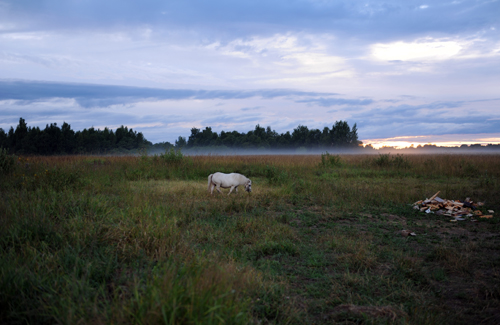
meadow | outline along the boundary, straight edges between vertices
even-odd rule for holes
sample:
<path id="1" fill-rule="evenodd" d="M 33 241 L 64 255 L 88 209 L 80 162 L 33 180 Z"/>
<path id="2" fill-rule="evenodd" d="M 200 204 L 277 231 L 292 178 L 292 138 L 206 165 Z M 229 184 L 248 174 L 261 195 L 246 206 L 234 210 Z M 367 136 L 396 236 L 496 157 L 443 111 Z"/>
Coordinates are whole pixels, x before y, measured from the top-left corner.
<path id="1" fill-rule="evenodd" d="M 0 324 L 91 324 L 110 323 L 156 324 L 247 324 L 251 323 L 302 324 L 340 323 L 345 324 L 445 324 L 500 324 L 500 155 L 380 155 L 186 156 L 172 151 L 159 156 L 94 156 L 0 157 Z M 431 196 L 438 191 L 441 198 L 485 202 L 480 210 L 495 210 L 493 218 L 450 222 L 450 217 L 423 213 L 411 207 L 414 202 Z M 252 179 L 252 192 L 227 195 L 210 195 L 207 190 L 207 176 L 217 171 L 241 173 Z M 402 229 L 415 232 L 416 236 L 401 236 Z"/>

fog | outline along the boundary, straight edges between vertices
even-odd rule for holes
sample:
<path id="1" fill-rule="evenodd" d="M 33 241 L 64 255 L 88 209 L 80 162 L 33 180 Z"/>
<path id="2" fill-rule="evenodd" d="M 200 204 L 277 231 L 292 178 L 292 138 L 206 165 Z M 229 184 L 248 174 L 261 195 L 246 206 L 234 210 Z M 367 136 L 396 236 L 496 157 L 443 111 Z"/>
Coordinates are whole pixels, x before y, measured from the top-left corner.
<path id="1" fill-rule="evenodd" d="M 241 156 L 264 155 L 319 155 L 327 153 L 331 155 L 377 155 L 384 154 L 399 155 L 444 154 L 478 155 L 493 154 L 500 154 L 500 147 L 486 147 L 472 148 L 468 147 L 464 148 L 456 147 L 439 147 L 437 148 L 408 148 L 404 149 L 388 148 L 379 149 L 365 148 L 341 148 L 337 149 L 327 148 L 322 148 L 307 149 L 303 148 L 295 149 L 254 149 L 234 148 L 230 149 L 206 148 L 197 148 L 181 149 L 182 154 L 188 156 Z M 156 150 L 152 151 L 148 151 L 148 155 L 157 155 L 164 154 L 165 150 Z"/>

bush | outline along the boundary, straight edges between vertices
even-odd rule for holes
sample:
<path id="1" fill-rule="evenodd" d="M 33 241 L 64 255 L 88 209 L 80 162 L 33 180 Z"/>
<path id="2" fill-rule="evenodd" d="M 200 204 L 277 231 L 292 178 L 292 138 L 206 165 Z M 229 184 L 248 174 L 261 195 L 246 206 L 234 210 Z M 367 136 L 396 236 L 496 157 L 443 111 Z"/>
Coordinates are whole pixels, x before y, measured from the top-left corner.
<path id="1" fill-rule="evenodd" d="M 405 168 L 410 168 L 411 166 L 407 158 L 402 155 L 397 154 L 393 159 L 391 164 L 397 168 L 402 168 L 407 169 Z"/>
<path id="2" fill-rule="evenodd" d="M 323 167 L 340 167 L 341 165 L 341 157 L 338 155 L 332 155 L 327 152 L 323 154 L 321 154 L 321 163 Z"/>
<path id="3" fill-rule="evenodd" d="M 390 166 L 391 161 L 390 154 L 379 154 L 379 157 L 374 160 L 374 164 L 380 167 L 385 167 Z"/>
<path id="4" fill-rule="evenodd" d="M 0 174 L 7 174 L 11 173 L 14 169 L 16 157 L 13 155 L 9 155 L 7 154 L 7 150 L 4 148 L 0 148 Z"/>
<path id="5" fill-rule="evenodd" d="M 169 149 L 166 149 L 165 153 L 160 155 L 160 160 L 161 158 L 164 162 L 171 163 L 176 163 L 180 162 L 184 159 L 184 155 L 182 153 L 180 149 L 176 150 L 173 147 Z"/>
<path id="6" fill-rule="evenodd" d="M 391 158 L 390 154 L 379 154 L 379 157 L 374 160 L 374 165 L 381 167 L 391 167 L 402 168 L 406 169 L 411 167 L 411 166 L 407 158 L 402 155 L 397 154 L 396 156 Z"/>

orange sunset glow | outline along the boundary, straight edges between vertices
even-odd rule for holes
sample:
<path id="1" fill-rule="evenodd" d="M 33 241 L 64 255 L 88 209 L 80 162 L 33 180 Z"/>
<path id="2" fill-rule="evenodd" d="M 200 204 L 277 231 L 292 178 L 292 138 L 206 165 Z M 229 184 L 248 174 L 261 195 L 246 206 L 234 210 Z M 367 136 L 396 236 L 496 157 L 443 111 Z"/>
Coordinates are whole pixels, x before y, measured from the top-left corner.
<path id="1" fill-rule="evenodd" d="M 500 144 L 500 134 L 486 134 L 462 135 L 450 134 L 452 135 L 432 136 L 434 135 L 426 136 L 412 136 L 399 137 L 368 139 L 362 140 L 364 146 L 371 144 L 375 149 L 379 149 L 383 147 L 393 147 L 398 149 L 428 145 L 430 144 L 442 147 L 458 147 L 462 145 L 481 144 L 481 145 L 494 144 Z"/>

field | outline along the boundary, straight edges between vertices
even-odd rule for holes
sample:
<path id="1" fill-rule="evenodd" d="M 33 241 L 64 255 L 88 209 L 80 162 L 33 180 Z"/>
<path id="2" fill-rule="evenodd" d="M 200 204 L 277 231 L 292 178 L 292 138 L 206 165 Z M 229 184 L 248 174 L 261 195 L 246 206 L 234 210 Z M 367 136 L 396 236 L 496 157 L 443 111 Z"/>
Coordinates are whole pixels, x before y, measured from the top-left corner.
<path id="1" fill-rule="evenodd" d="M 500 155 L 420 155 L 226 156 L 187 156 L 168 154 L 161 156 L 107 157 L 101 156 L 17 157 L 14 166 L 4 169 L 0 181 L 0 324 L 32 323 L 97 324 L 103 323 L 236 324 L 258 323 L 301 324 L 341 323 L 448 324 L 500 324 Z M 412 210 L 412 203 L 437 193 L 442 199 L 483 201 L 482 211 L 495 210 L 493 218 L 450 222 L 450 218 Z M 211 196 L 207 191 L 207 176 L 216 171 L 241 173 L 252 179 L 253 192 Z M 412 230 L 417 236 L 402 237 L 401 230 Z"/>

